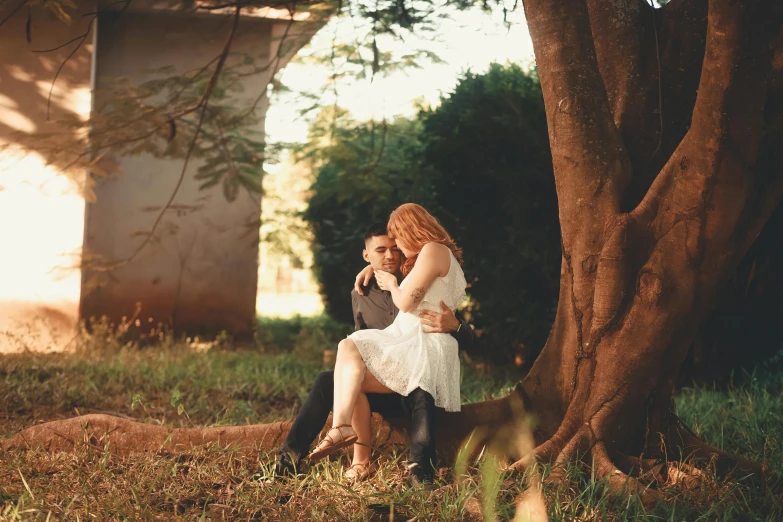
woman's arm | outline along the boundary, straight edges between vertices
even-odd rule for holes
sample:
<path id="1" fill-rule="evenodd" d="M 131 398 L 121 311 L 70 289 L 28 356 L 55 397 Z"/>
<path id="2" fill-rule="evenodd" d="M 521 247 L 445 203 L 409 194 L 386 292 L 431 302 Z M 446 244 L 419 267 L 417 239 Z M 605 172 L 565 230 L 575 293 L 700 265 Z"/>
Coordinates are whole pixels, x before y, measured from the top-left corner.
<path id="1" fill-rule="evenodd" d="M 362 288 L 362 286 L 367 286 L 372 278 L 374 274 L 374 270 L 372 266 L 368 264 L 356 277 L 355 282 L 354 290 L 360 295 L 364 295 Z"/>
<path id="2" fill-rule="evenodd" d="M 385 273 L 376 273 L 376 279 L 381 285 L 385 285 L 390 292 L 394 303 L 400 311 L 407 312 L 413 311 L 423 299 L 425 294 L 436 278 L 447 274 L 450 264 L 449 247 L 436 243 L 427 243 L 419 254 L 414 267 L 405 279 L 405 289 L 401 289 L 393 275 L 386 277 Z"/>

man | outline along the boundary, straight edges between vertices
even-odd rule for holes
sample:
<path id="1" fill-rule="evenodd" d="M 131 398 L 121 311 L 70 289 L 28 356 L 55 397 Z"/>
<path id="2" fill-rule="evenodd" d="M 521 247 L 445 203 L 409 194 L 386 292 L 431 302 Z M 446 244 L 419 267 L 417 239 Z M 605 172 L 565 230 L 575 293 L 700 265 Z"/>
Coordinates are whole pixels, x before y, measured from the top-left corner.
<path id="1" fill-rule="evenodd" d="M 396 394 L 367 394 L 371 410 L 387 416 L 411 415 L 411 422 L 409 459 L 407 463 L 409 482 L 413 485 L 427 484 L 432 480 L 435 458 L 435 408 L 433 396 L 418 387 L 406 397 Z M 334 379 L 332 370 L 319 374 L 308 397 L 299 412 L 283 444 L 279 450 L 276 461 L 276 474 L 286 474 L 298 469 L 302 458 L 308 453 L 311 444 L 323 427 L 333 404 Z M 399 311 L 394 304 L 390 293 L 380 289 L 373 277 L 368 285 L 361 287 L 361 292 L 352 291 L 353 316 L 356 329 L 383 329 L 391 324 Z M 365 235 L 364 260 L 371 264 L 375 270 L 383 270 L 396 275 L 400 280 L 401 254 L 394 241 L 388 237 L 384 222 L 369 228 Z M 459 313 L 455 316 L 445 304 L 441 303 L 442 313 L 426 311 L 419 316 L 427 333 L 450 333 L 457 339 L 460 349 L 468 350 L 472 341 L 472 330 Z"/>

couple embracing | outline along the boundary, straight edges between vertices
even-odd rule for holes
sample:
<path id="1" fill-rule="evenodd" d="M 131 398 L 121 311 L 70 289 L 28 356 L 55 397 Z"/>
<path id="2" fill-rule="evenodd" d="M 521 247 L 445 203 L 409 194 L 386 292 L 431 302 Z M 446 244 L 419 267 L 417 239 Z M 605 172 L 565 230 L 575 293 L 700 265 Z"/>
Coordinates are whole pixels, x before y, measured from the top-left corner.
<path id="1" fill-rule="evenodd" d="M 461 410 L 459 348 L 473 341 L 470 328 L 454 309 L 465 299 L 466 282 L 461 268 L 462 252 L 438 221 L 421 206 L 409 203 L 400 206 L 391 213 L 388 224 L 372 226 L 365 236 L 364 259 L 370 263 L 358 276 L 352 299 L 356 331 L 339 343 L 334 370 L 319 375 L 277 456 L 276 473 L 284 474 L 296 471 L 305 459 L 312 463 L 353 444 L 353 461 L 344 476 L 351 483 L 371 476 L 371 411 L 384 415 L 406 414 L 411 416 L 411 448 L 407 465 L 409 480 L 414 485 L 431 483 L 435 458 L 435 408 L 453 412 Z M 333 413 L 331 427 L 320 442 L 308 453 L 312 443 L 325 424 L 330 409 Z"/>

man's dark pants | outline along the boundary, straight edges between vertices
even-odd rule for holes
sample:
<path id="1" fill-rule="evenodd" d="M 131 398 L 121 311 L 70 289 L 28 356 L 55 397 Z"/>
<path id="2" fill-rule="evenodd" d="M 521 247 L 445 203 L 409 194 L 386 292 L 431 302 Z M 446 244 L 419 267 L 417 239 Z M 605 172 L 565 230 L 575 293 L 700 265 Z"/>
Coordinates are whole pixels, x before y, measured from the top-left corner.
<path id="1" fill-rule="evenodd" d="M 433 434 L 435 409 L 433 396 L 418 387 L 407 396 L 396 394 L 367 394 L 371 410 L 385 416 L 410 416 L 411 422 L 409 462 L 418 464 L 431 473 L 435 462 L 435 438 Z M 333 404 L 334 382 L 334 371 L 325 371 L 318 375 L 311 391 L 301 408 L 283 444 L 278 452 L 280 456 L 291 460 L 291 464 L 298 464 L 300 459 L 309 452 L 310 446 L 324 426 Z"/>

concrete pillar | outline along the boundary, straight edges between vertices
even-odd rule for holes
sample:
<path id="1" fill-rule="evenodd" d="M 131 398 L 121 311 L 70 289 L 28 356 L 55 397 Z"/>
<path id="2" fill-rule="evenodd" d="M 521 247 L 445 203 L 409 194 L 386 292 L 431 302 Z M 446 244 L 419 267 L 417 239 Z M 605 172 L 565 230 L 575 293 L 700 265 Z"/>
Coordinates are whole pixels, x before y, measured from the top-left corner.
<path id="1" fill-rule="evenodd" d="M 201 160 L 193 158 L 172 206 L 166 213 L 152 240 L 133 260 L 105 274 L 95 272 L 86 265 L 83 270 L 80 314 L 82 318 L 105 315 L 114 321 L 134 317 L 139 306 L 138 320 L 145 326 L 163 322 L 180 332 L 209 333 L 226 330 L 237 336 L 247 336 L 254 327 L 258 261 L 258 236 L 260 221 L 260 197 L 241 191 L 234 202 L 226 201 L 220 184 L 207 190 L 198 190 L 202 181 L 193 179 Z M 101 88 L 109 84 L 108 79 L 125 76 L 138 85 L 154 76 L 153 70 L 170 65 L 177 73 L 197 69 L 218 55 L 224 44 L 231 22 L 230 15 L 195 16 L 161 12 L 127 12 L 112 21 L 99 23 L 96 56 L 97 102 L 101 100 Z M 86 253 L 108 260 L 122 260 L 130 256 L 143 240 L 179 180 L 183 158 L 160 158 L 145 154 L 116 158 L 122 173 L 96 180 L 96 201 L 86 205 L 84 245 Z M 288 22 L 255 17 L 242 17 L 231 51 L 251 54 L 257 64 L 269 63 L 280 42 L 275 37 Z M 237 104 L 244 105 L 265 89 L 273 70 L 271 66 L 266 72 L 247 77 L 241 94 L 237 96 Z M 255 111 L 261 121 L 254 130 L 264 133 L 263 119 L 267 106 L 265 98 Z M 288 51 L 287 60 L 300 45 L 296 45 Z"/>

